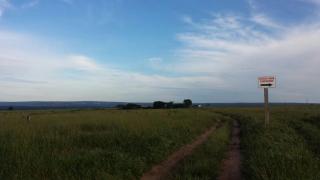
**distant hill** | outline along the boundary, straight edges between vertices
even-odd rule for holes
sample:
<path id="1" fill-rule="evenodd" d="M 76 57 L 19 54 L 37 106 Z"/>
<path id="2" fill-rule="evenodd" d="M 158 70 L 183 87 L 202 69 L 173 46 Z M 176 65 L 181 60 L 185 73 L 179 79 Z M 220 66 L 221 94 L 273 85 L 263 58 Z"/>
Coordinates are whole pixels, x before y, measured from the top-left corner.
<path id="1" fill-rule="evenodd" d="M 118 105 L 127 104 L 126 102 L 110 102 L 90 101 L 31 101 L 29 102 L 0 102 L 0 108 L 1 110 L 5 110 L 9 108 L 10 107 L 14 107 L 12 108 L 18 110 L 31 109 L 78 109 L 99 108 L 112 108 Z M 136 103 L 143 106 L 147 106 L 151 105 L 151 103 Z"/>

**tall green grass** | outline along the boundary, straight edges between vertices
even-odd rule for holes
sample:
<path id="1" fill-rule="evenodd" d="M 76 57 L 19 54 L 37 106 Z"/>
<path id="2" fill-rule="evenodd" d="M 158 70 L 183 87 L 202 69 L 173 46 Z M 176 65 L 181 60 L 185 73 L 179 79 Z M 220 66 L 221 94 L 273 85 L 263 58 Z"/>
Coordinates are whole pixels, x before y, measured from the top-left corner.
<path id="1" fill-rule="evenodd" d="M 223 126 L 215 130 L 213 134 L 209 137 L 208 141 L 196 149 L 194 153 L 189 157 L 184 160 L 178 167 L 175 171 L 173 171 L 167 179 L 188 180 L 198 179 L 205 180 L 216 179 L 221 169 L 221 164 L 227 152 L 230 140 L 231 120 L 225 118 L 226 121 Z"/>
<path id="2" fill-rule="evenodd" d="M 0 179 L 137 179 L 154 165 L 162 161 L 171 153 L 183 145 L 190 142 L 206 129 L 229 117 L 239 120 L 241 125 L 241 138 L 242 168 L 244 179 L 265 180 L 308 179 L 306 180 L 320 179 L 319 141 L 320 125 L 319 118 L 320 106 L 282 106 L 271 108 L 271 118 L 269 127 L 264 129 L 263 110 L 259 108 L 235 108 L 201 109 L 147 110 L 92 110 L 26 111 L 0 112 Z M 221 159 L 226 151 L 226 145 L 229 140 L 229 128 L 225 126 L 213 134 L 207 143 L 202 146 L 189 158 L 185 160 L 170 177 L 174 179 L 215 179 Z M 31 114 L 31 121 L 27 122 L 23 116 Z"/>
<path id="3" fill-rule="evenodd" d="M 137 179 L 154 164 L 163 160 L 169 154 L 184 144 L 188 143 L 206 129 L 219 121 L 219 115 L 207 110 L 180 109 L 182 110 L 134 110 L 130 111 L 118 110 L 57 111 L 5 112 L 0 112 L 0 179 Z M 28 113 L 33 114 L 29 123 L 22 117 Z"/>
<path id="4" fill-rule="evenodd" d="M 222 112 L 229 115 L 234 118 L 240 120 L 241 126 L 241 151 L 243 156 L 242 169 L 245 179 L 264 180 L 272 180 L 277 179 L 282 180 L 303 179 L 313 180 L 320 179 L 320 162 L 313 149 L 311 149 L 306 139 L 294 128 L 292 126 L 293 121 L 297 122 L 310 113 L 315 113 L 320 109 L 313 110 L 296 107 L 279 107 L 277 108 L 272 108 L 271 119 L 268 128 L 264 128 L 263 110 L 255 108 L 243 109 L 231 109 L 223 110 Z M 314 133 L 318 136 L 319 136 L 315 130 Z M 307 132 L 301 132 L 304 134 Z"/>
<path id="5" fill-rule="evenodd" d="M 312 151 L 319 157 L 320 157 L 320 108 L 316 108 L 319 106 L 302 106 L 298 108 L 277 108 L 274 114 L 275 117 L 280 121 L 284 122 L 294 129 L 295 129 L 298 134 L 299 135 L 303 138 L 308 146 L 308 148 Z"/>

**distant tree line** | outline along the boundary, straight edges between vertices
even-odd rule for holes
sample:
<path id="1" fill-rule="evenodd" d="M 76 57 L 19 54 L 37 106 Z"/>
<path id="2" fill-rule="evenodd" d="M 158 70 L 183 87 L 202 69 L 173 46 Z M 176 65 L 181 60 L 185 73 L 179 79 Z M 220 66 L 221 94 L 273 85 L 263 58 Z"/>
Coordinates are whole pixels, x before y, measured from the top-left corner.
<path id="1" fill-rule="evenodd" d="M 188 108 L 192 107 L 192 100 L 190 99 L 185 99 L 182 103 L 178 103 L 170 102 L 157 101 L 153 102 L 153 106 L 151 107 L 142 107 L 141 105 L 132 103 L 129 103 L 125 105 L 117 105 L 117 108 L 122 109 L 142 109 L 140 108 L 147 109 L 164 109 L 181 108 Z"/>
<path id="2" fill-rule="evenodd" d="M 142 106 L 138 104 L 130 103 L 129 103 L 125 105 L 117 105 L 117 108 L 122 109 L 138 109 L 142 108 Z"/>
<path id="3" fill-rule="evenodd" d="M 162 109 L 179 108 L 188 108 L 192 107 L 192 101 L 190 99 L 185 99 L 183 102 L 183 103 L 166 102 L 160 101 L 155 101 L 153 104 L 153 108 L 156 109 Z"/>

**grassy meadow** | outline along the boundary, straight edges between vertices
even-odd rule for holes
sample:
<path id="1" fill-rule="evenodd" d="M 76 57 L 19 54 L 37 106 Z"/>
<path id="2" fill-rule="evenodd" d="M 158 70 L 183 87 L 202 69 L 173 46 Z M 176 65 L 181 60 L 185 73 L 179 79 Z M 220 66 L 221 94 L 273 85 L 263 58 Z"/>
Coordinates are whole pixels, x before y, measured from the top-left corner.
<path id="1" fill-rule="evenodd" d="M 164 160 L 168 155 L 194 139 L 208 128 L 214 125 L 221 125 L 210 137 L 208 141 L 197 148 L 193 154 L 181 162 L 178 167 L 171 172 L 169 179 L 215 179 L 219 174 L 222 161 L 226 154 L 230 140 L 230 123 L 234 120 L 239 120 L 241 129 L 241 137 L 242 171 L 244 179 L 260 180 L 287 180 L 298 179 L 315 180 L 320 178 L 320 106 L 279 106 L 271 108 L 271 116 L 269 128 L 264 127 L 264 113 L 262 108 L 214 108 L 146 110 L 54 110 L 32 111 L 0 111 L 0 179 L 137 179 L 154 165 Z M 28 122 L 24 117 L 30 113 L 32 119 Z"/>
<path id="2" fill-rule="evenodd" d="M 223 126 L 218 129 L 209 137 L 208 141 L 199 147 L 194 153 L 194 154 L 187 158 L 169 175 L 168 179 L 176 180 L 197 179 L 205 180 L 216 179 L 216 178 L 221 170 L 220 166 L 222 161 L 225 157 L 226 152 L 227 152 L 230 141 L 231 129 L 231 121 L 227 121 Z"/>
<path id="3" fill-rule="evenodd" d="M 0 179 L 137 179 L 154 164 L 166 158 L 167 155 L 183 145 L 191 141 L 209 127 L 213 126 L 221 120 L 221 115 L 217 114 L 212 111 L 200 110 L 182 109 L 178 110 L 90 110 L 32 111 L 26 112 L 20 111 L 0 112 Z M 28 123 L 23 117 L 31 113 L 31 119 Z"/>
<path id="4" fill-rule="evenodd" d="M 245 179 L 260 180 L 271 180 L 275 179 L 284 180 L 290 180 L 294 179 L 305 180 L 315 180 L 320 179 L 320 158 L 319 154 L 320 144 L 320 130 L 318 125 L 320 122 L 320 106 L 299 106 L 277 107 L 272 107 L 270 123 L 268 128 L 264 128 L 264 114 L 263 109 L 253 108 L 228 108 L 220 111 L 220 113 L 231 117 L 240 121 L 241 125 L 241 140 L 242 166 L 242 171 Z"/>

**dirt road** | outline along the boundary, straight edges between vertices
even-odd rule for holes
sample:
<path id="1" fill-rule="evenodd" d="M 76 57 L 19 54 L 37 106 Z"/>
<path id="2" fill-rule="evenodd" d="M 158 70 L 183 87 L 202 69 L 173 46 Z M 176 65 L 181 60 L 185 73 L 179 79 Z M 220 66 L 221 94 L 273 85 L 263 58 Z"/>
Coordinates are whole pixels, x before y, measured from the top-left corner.
<path id="1" fill-rule="evenodd" d="M 218 179 L 219 180 L 241 180 L 241 172 L 240 167 L 241 163 L 240 144 L 240 126 L 238 121 L 234 121 L 232 131 L 232 137 L 231 144 L 229 148 L 229 151 L 227 155 L 227 158 L 223 161 L 222 166 L 222 171 L 219 176 Z"/>
<path id="2" fill-rule="evenodd" d="M 208 138 L 211 133 L 213 133 L 217 126 L 214 126 L 207 130 L 194 141 L 190 144 L 184 146 L 177 151 L 170 155 L 166 160 L 159 164 L 154 166 L 151 170 L 145 173 L 141 178 L 141 180 L 157 180 L 164 179 L 175 166 L 182 160 L 187 156 L 192 154 L 193 150 L 197 147 L 205 142 Z"/>

